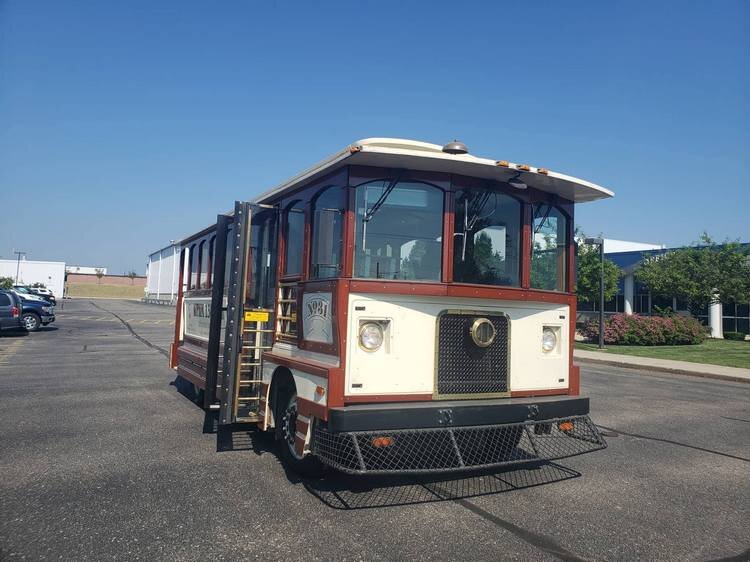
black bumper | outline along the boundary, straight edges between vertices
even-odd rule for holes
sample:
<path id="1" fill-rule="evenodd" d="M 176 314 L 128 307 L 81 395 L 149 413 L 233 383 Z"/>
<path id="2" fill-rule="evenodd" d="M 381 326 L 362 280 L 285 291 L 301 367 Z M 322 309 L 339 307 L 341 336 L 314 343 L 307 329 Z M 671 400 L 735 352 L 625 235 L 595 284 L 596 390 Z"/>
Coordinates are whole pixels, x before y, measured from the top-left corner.
<path id="1" fill-rule="evenodd" d="M 589 399 L 585 397 L 550 396 L 546 397 L 421 402 L 356 405 L 330 409 L 327 429 L 330 433 L 375 430 L 439 428 L 443 427 L 503 424 L 585 415 L 589 414 Z"/>
<path id="2" fill-rule="evenodd" d="M 578 455 L 606 447 L 603 437 L 588 416 L 589 408 L 588 398 L 542 397 L 527 399 L 505 399 L 361 405 L 330 409 L 328 424 L 315 424 L 311 450 L 326 464 L 340 471 L 355 474 L 391 474 L 447 472 L 489 468 L 512 464 L 546 461 Z"/>

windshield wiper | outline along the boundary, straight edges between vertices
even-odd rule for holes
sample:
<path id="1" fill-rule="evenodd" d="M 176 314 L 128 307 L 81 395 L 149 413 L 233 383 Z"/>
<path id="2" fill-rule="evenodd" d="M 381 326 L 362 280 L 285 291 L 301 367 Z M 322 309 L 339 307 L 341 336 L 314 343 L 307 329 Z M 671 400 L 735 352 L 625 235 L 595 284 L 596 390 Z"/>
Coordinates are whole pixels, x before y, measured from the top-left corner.
<path id="1" fill-rule="evenodd" d="M 534 234 L 537 234 L 544 226 L 547 221 L 552 210 L 552 205 L 548 203 L 547 209 L 543 216 L 541 221 L 538 225 L 534 230 Z M 533 218 L 536 219 L 540 217 L 535 213 L 536 216 Z"/>
<path id="2" fill-rule="evenodd" d="M 394 176 L 379 197 L 368 212 L 367 210 L 363 218 L 363 222 L 369 222 L 375 214 L 382 206 L 389 195 L 404 176 L 405 172 L 401 170 Z"/>

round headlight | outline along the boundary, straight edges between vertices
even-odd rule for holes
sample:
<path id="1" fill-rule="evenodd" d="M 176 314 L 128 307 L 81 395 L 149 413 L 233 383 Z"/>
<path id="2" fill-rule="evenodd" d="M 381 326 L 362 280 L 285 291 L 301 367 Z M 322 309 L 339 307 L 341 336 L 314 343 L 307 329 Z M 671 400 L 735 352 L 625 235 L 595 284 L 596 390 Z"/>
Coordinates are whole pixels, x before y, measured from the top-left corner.
<path id="1" fill-rule="evenodd" d="M 544 328 L 542 336 L 542 348 L 544 352 L 550 352 L 556 348 L 557 342 L 557 337 L 554 330 L 549 328 Z"/>
<path id="2" fill-rule="evenodd" d="M 380 324 L 372 322 L 368 322 L 361 326 L 359 334 L 359 343 L 362 348 L 367 351 L 375 351 L 382 345 L 384 337 L 383 330 Z"/>

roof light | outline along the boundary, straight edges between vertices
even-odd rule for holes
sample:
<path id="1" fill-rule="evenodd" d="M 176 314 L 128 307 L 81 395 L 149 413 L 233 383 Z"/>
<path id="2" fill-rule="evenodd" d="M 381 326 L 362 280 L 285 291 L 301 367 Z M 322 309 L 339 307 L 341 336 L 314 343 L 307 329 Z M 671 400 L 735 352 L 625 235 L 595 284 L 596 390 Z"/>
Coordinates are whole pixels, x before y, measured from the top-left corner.
<path id="1" fill-rule="evenodd" d="M 539 168 L 538 167 L 537 172 L 541 174 L 548 175 L 549 171 L 548 169 L 544 168 Z"/>
<path id="2" fill-rule="evenodd" d="M 511 166 L 507 160 L 500 160 L 496 162 L 497 167 L 498 166 L 507 167 Z"/>
<path id="3" fill-rule="evenodd" d="M 531 169 L 529 165 L 523 164 L 519 164 L 515 167 L 519 170 L 526 171 L 530 171 Z"/>
<path id="4" fill-rule="evenodd" d="M 459 141 L 454 139 L 455 140 L 443 146 L 442 151 L 450 154 L 457 155 L 468 154 L 469 151 L 466 145 Z"/>

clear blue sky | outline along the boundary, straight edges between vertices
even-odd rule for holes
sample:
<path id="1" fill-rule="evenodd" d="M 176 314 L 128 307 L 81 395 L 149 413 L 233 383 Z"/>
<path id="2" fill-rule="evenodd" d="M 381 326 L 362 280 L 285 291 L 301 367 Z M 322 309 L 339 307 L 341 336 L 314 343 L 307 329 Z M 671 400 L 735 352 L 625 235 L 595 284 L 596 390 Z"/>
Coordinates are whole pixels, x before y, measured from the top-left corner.
<path id="1" fill-rule="evenodd" d="M 372 136 L 406 137 L 441 143 L 459 137 L 478 155 L 531 163 L 591 180 L 616 191 L 616 199 L 578 206 L 577 223 L 589 234 L 674 245 L 693 242 L 704 229 L 717 238 L 750 238 L 750 2 L 528 2 L 473 4 L 466 2 L 320 2 L 178 1 L 104 2 L 0 0 L 0 256 L 9 257 L 14 248 L 27 251 L 29 257 L 143 272 L 147 254 L 209 223 L 237 199 L 247 199 L 357 139 Z"/>

